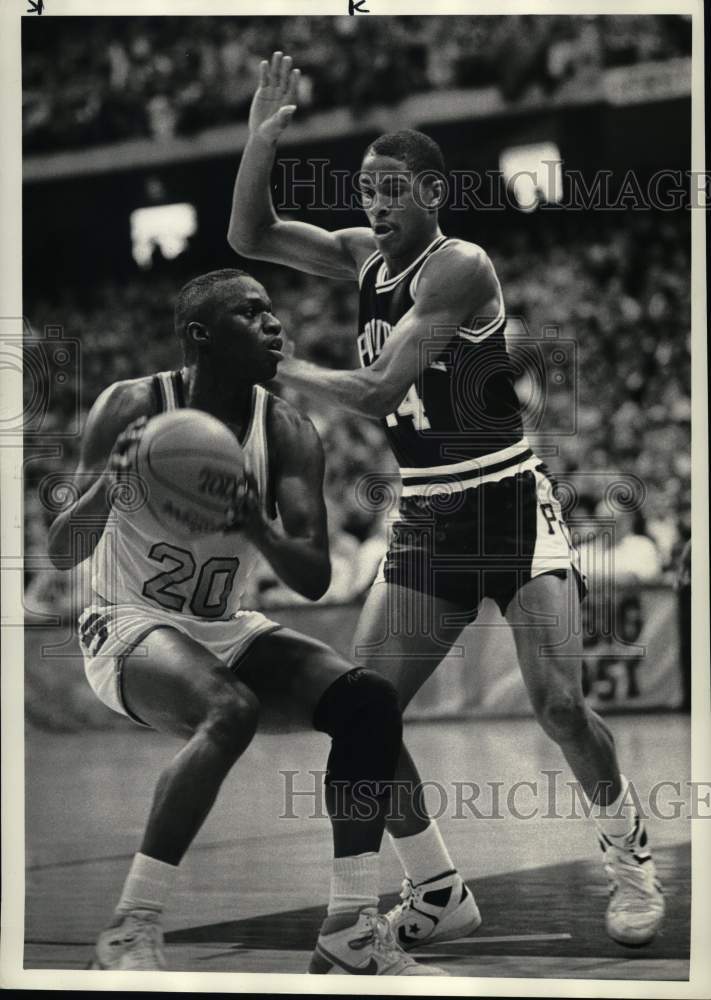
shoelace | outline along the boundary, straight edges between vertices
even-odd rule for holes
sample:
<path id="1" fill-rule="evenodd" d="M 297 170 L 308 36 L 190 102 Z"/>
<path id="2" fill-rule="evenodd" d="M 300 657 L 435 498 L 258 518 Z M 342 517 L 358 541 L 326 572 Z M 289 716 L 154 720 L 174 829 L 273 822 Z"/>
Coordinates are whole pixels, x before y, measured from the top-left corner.
<path id="1" fill-rule="evenodd" d="M 416 889 L 412 882 L 407 878 L 402 881 L 400 896 L 402 902 L 397 904 L 396 908 L 400 914 L 414 904 L 416 897 Z"/>
<path id="2" fill-rule="evenodd" d="M 606 862 L 605 866 L 612 890 L 619 888 L 620 895 L 624 897 L 626 908 L 636 912 L 641 912 L 649 908 L 650 888 L 647 875 L 642 866 L 632 858 L 628 858 L 625 853 L 618 852 L 617 856 L 613 855 L 614 860 Z"/>
<path id="3" fill-rule="evenodd" d="M 414 963 L 414 959 L 410 959 L 396 941 L 389 923 L 383 915 L 379 915 L 375 918 L 374 925 L 374 950 L 382 954 L 385 959 L 390 962 L 396 962 L 401 965 Z"/>
<path id="4" fill-rule="evenodd" d="M 389 923 L 383 914 L 368 915 L 370 925 L 368 931 L 359 940 L 372 945 L 375 951 L 382 955 L 388 962 L 399 961 L 411 961 L 396 941 Z"/>

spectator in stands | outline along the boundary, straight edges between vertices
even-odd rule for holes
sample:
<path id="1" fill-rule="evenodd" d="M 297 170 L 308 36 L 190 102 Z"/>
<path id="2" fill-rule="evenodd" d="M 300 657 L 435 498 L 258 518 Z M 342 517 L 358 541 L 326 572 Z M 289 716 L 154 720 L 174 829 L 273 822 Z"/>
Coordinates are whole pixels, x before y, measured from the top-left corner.
<path id="1" fill-rule="evenodd" d="M 615 579 L 621 585 L 631 585 L 658 582 L 662 571 L 662 562 L 657 545 L 648 532 L 645 518 L 641 510 L 630 512 L 619 512 L 615 519 L 615 546 L 613 552 L 613 563 L 612 567 Z"/>
<path id="2" fill-rule="evenodd" d="M 648 533 L 644 516 L 641 510 L 616 512 L 613 519 L 606 501 L 599 502 L 587 520 L 582 520 L 586 506 L 590 504 L 590 498 L 584 498 L 577 506 L 576 532 L 581 559 L 582 569 L 590 587 L 609 594 L 611 585 L 618 587 L 634 587 L 640 584 L 659 582 L 662 570 L 662 562 L 658 548 Z"/>
<path id="3" fill-rule="evenodd" d="M 260 54 L 278 48 L 299 53 L 304 75 L 304 94 L 313 109 L 347 106 L 355 114 L 372 105 L 392 103 L 419 91 L 453 87 L 497 87 L 506 99 L 516 101 L 533 86 L 550 93 L 573 78 L 592 83 L 601 65 L 616 66 L 691 54 L 690 16 L 532 16 L 340 18 L 310 16 L 217 18 L 119 17 L 96 18 L 77 35 L 72 19 L 31 19 L 23 33 L 23 125 L 25 148 L 34 153 L 151 135 L 159 139 L 234 122 L 246 114 Z"/>

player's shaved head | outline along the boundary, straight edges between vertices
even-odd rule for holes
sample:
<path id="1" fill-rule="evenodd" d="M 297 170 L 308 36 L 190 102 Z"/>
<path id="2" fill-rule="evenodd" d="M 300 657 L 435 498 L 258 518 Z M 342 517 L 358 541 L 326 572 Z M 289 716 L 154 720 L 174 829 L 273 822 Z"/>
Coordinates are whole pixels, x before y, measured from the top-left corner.
<path id="1" fill-rule="evenodd" d="M 177 297 L 174 310 L 174 329 L 182 344 L 186 360 L 190 360 L 194 351 L 194 346 L 187 334 L 188 323 L 199 322 L 208 325 L 215 316 L 215 307 L 221 304 L 223 291 L 228 283 L 240 278 L 251 279 L 251 275 L 242 270 L 226 268 L 209 272 L 191 279 L 181 289 Z"/>
<path id="2" fill-rule="evenodd" d="M 443 155 L 439 146 L 435 141 L 425 134 L 416 130 L 407 129 L 384 134 L 375 140 L 366 150 L 366 156 L 372 153 L 390 157 L 404 162 L 409 170 L 416 174 L 421 174 L 427 172 L 436 172 L 444 175 L 445 167 Z"/>

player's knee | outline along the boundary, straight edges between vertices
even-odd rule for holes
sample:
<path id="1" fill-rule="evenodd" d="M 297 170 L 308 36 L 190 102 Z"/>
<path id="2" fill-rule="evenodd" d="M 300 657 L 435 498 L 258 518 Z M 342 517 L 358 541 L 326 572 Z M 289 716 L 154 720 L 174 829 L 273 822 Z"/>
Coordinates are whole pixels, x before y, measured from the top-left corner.
<path id="1" fill-rule="evenodd" d="M 402 723 L 396 690 L 391 683 L 374 671 L 362 668 L 355 668 L 340 676 L 322 695 L 314 715 L 314 725 L 316 729 L 335 736 L 347 730 L 368 725 L 379 725 L 389 732 L 395 730 L 401 737 Z"/>
<path id="2" fill-rule="evenodd" d="M 318 704 L 314 717 L 314 728 L 332 735 L 333 743 L 329 764 L 328 779 L 354 781 L 365 779 L 391 780 L 399 753 L 402 737 L 402 718 L 396 691 L 391 683 L 373 671 L 356 668 L 338 678 L 326 691 Z"/>
<path id="3" fill-rule="evenodd" d="M 243 685 L 240 689 L 224 686 L 212 695 L 207 716 L 201 728 L 203 732 L 212 743 L 228 754 L 236 757 L 244 751 L 251 741 L 257 728 L 259 713 L 259 702 L 253 693 Z"/>
<path id="4" fill-rule="evenodd" d="M 558 743 L 569 743 L 577 738 L 586 730 L 588 718 L 588 710 L 581 693 L 570 691 L 559 691 L 549 693 L 534 706 L 538 720 L 547 735 Z"/>

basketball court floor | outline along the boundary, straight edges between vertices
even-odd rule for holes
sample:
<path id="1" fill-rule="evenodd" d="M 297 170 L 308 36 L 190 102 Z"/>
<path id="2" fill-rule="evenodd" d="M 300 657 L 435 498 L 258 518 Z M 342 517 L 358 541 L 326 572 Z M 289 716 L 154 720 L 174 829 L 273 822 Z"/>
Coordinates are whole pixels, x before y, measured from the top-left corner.
<path id="1" fill-rule="evenodd" d="M 570 817 L 573 802 L 568 773 L 556 749 L 529 719 L 417 723 L 407 726 L 407 740 L 425 778 L 442 783 L 443 793 L 433 785 L 428 796 L 454 859 L 478 899 L 484 924 L 472 938 L 420 950 L 420 960 L 443 966 L 454 976 L 650 980 L 685 980 L 688 976 L 690 888 L 689 809 L 676 818 L 651 817 L 647 825 L 668 901 L 664 930 L 648 948 L 629 949 L 612 942 L 603 931 L 607 892 L 598 846 L 589 820 Z M 165 916 L 167 960 L 174 971 L 304 973 L 326 907 L 330 870 L 330 827 L 314 796 L 314 771 L 323 770 L 329 740 L 316 733 L 286 736 L 260 735 L 227 779 L 218 802 L 182 866 L 181 878 Z M 25 968 L 86 968 L 96 934 L 109 918 L 140 836 L 157 776 L 179 743 L 134 727 L 118 730 L 64 734 L 28 730 L 26 785 L 27 874 Z M 610 722 L 616 736 L 623 769 L 646 803 L 655 782 L 681 782 L 681 797 L 668 788 L 659 793 L 657 811 L 673 817 L 675 800 L 686 800 L 689 775 L 689 717 L 668 714 L 613 717 Z M 401 876 L 392 848 L 385 842 L 382 858 L 383 909 L 396 900 Z M 554 780 L 559 792 L 553 803 L 549 797 Z M 524 781 L 538 783 L 534 788 L 513 785 Z"/>

